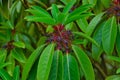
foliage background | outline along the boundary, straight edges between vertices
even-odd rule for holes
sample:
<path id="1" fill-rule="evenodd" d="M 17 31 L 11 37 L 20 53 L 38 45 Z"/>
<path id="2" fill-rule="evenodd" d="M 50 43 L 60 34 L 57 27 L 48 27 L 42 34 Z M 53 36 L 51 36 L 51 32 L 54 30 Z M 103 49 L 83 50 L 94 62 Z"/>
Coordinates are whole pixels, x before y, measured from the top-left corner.
<path id="1" fill-rule="evenodd" d="M 118 0 L 0 0 L 0 79 L 7 80 L 12 80 L 10 79 L 19 80 L 25 80 L 24 75 L 29 80 L 36 80 L 36 74 L 38 77 L 39 73 L 44 76 L 41 72 L 36 73 L 40 70 L 38 69 L 37 68 L 39 60 L 38 56 L 42 56 L 40 55 L 46 52 L 43 51 L 47 51 L 46 53 L 54 52 L 53 49 L 49 50 L 49 48 L 53 45 L 50 45 L 46 47 L 44 44 L 45 43 L 47 38 L 46 36 L 47 34 L 52 32 L 53 30 L 52 26 L 47 24 L 43 24 L 45 23 L 41 21 L 31 20 L 25 16 L 31 15 L 30 11 L 28 10 L 33 6 L 38 6 L 43 8 L 44 9 L 51 15 L 52 4 L 56 4 L 60 11 L 62 11 L 66 4 L 67 5 L 71 1 L 75 2 L 74 6 L 72 7 L 71 12 L 73 11 L 81 5 L 89 4 L 93 5 L 86 11 L 88 12 L 85 13 L 90 12 L 90 14 L 69 23 L 69 24 L 65 25 L 66 29 L 70 29 L 71 31 L 76 33 L 75 35 L 75 39 L 72 44 L 77 44 L 82 51 L 80 52 L 87 55 L 87 58 L 82 55 L 80 56 L 80 60 L 87 61 L 91 61 L 79 64 L 79 60 L 76 60 L 77 64 L 80 68 L 78 70 L 80 80 L 93 80 L 89 77 L 93 74 L 91 70 L 90 72 L 89 70 L 94 69 L 95 80 L 120 80 L 120 64 L 119 66 L 120 60 L 120 32 L 119 21 L 120 11 L 119 13 L 120 7 L 120 1 Z M 92 64 L 92 68 L 91 68 L 87 70 L 90 66 L 86 64 Z M 58 51 L 55 52 L 62 56 L 62 53 Z M 74 62 L 74 58 L 71 58 L 71 55 L 69 55 L 70 59 Z M 50 80 L 59 80 L 57 79 L 51 78 L 49 77 Z M 66 80 L 75 80 L 71 78 L 72 79 L 63 79 Z M 83 65 L 83 67 L 81 70 L 81 65 Z M 49 23 L 50 21 L 44 20 Z M 73 53 L 72 57 L 76 55 L 74 54 Z M 57 65 L 51 65 L 54 67 Z M 52 75 L 55 72 L 51 72 Z M 44 50 L 40 48 L 45 48 Z M 90 75 L 88 75 L 88 73 L 92 74 Z M 117 2 L 119 3 L 115 3 L 115 1 Z M 74 52 L 75 48 L 73 48 Z M 59 66 L 61 67 L 61 63 Z M 72 65 L 70 66 L 74 68 Z M 49 75 L 46 73 L 45 75 Z M 61 17 L 59 20 L 60 21 Z M 56 56 L 58 55 L 53 55 Z M 67 74 L 66 72 L 65 75 Z M 74 75 L 73 78 L 75 77 Z"/>

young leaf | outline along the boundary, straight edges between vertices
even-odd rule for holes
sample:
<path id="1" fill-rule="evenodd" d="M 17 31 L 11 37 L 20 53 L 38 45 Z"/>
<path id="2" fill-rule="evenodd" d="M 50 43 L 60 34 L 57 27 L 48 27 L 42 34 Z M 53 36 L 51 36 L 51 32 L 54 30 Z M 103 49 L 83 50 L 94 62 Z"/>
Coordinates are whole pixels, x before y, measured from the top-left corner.
<path id="1" fill-rule="evenodd" d="M 54 4 L 52 4 L 52 8 L 51 12 L 54 19 L 57 20 L 58 19 L 58 15 L 60 12 L 56 5 Z"/>
<path id="2" fill-rule="evenodd" d="M 25 44 L 23 42 L 19 41 L 20 42 L 13 42 L 13 45 L 20 48 L 25 48 Z"/>
<path id="3" fill-rule="evenodd" d="M 61 52 L 58 50 L 54 53 L 53 58 L 52 64 L 49 77 L 49 80 L 62 80 L 63 70 L 64 69 L 60 66 L 63 66 L 62 61 L 62 56 L 63 56 Z"/>
<path id="4" fill-rule="evenodd" d="M 55 24 L 55 20 L 49 17 L 43 17 L 31 16 L 27 16 L 24 18 L 28 20 L 28 21 L 41 22 L 47 24 L 54 25 Z"/>
<path id="5" fill-rule="evenodd" d="M 115 17 L 111 17 L 113 18 L 108 19 L 105 24 L 102 31 L 102 42 L 103 48 L 106 53 L 110 55 L 112 54 L 114 48 L 114 44 L 116 40 L 117 30 L 116 18 Z"/>
<path id="6" fill-rule="evenodd" d="M 30 56 L 27 61 L 23 69 L 22 76 L 22 80 L 26 80 L 31 69 L 34 63 L 39 56 L 41 52 L 45 45 L 41 45 L 43 46 L 40 46 L 35 50 L 34 51 Z"/>
<path id="7" fill-rule="evenodd" d="M 63 10 L 63 13 L 66 14 L 68 13 L 75 3 L 75 1 L 73 0 L 71 1 L 67 4 Z"/>
<path id="8" fill-rule="evenodd" d="M 46 15 L 46 16 L 51 18 L 51 16 L 47 11 L 42 8 L 38 6 L 32 6 L 32 9 L 35 10 L 39 11 L 39 13 Z"/>
<path id="9" fill-rule="evenodd" d="M 80 78 L 78 66 L 76 59 L 71 55 L 70 54 L 66 54 L 63 59 L 64 66 L 63 64 L 64 68 L 63 80 L 80 80 Z"/>
<path id="10" fill-rule="evenodd" d="M 12 78 L 4 69 L 0 69 L 0 76 L 2 79 L 3 80 L 12 80 Z"/>
<path id="11" fill-rule="evenodd" d="M 42 53 L 39 60 L 38 65 L 37 76 L 37 80 L 48 80 L 49 75 L 52 62 L 54 50 L 55 45 L 53 44 L 51 44 L 47 46 Z"/>
<path id="12" fill-rule="evenodd" d="M 107 58 L 113 61 L 120 62 L 120 57 L 112 56 L 107 56 Z"/>
<path id="13" fill-rule="evenodd" d="M 20 80 L 20 67 L 18 66 L 16 66 L 13 73 L 13 80 Z"/>
<path id="14" fill-rule="evenodd" d="M 95 77 L 93 68 L 91 62 L 88 57 L 78 46 L 72 45 L 72 48 L 79 63 L 80 64 L 85 76 L 86 80 L 95 80 Z"/>

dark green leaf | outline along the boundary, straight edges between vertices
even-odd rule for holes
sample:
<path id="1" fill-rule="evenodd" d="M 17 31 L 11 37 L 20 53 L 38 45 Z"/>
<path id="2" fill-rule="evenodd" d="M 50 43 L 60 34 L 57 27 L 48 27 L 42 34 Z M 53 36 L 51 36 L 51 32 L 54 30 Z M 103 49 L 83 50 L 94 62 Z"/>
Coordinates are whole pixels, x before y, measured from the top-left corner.
<path id="1" fill-rule="evenodd" d="M 62 64 L 62 60 L 61 58 L 63 55 L 62 54 L 58 49 L 54 54 L 52 64 L 50 73 L 49 78 L 49 80 L 62 80 L 62 75 L 63 75 L 62 71 L 63 73 L 63 68 L 60 66 L 64 65 Z"/>
<path id="2" fill-rule="evenodd" d="M 13 80 L 20 80 L 20 67 L 18 66 L 16 66 L 13 73 Z"/>
<path id="3" fill-rule="evenodd" d="M 64 68 L 63 80 L 80 80 L 80 78 L 78 66 L 77 62 L 75 58 L 69 54 L 65 54 L 67 55 L 64 55 L 63 61 L 64 65 L 63 64 Z"/>
<path id="4" fill-rule="evenodd" d="M 119 56 L 120 56 L 120 34 L 119 30 L 117 30 L 117 34 L 116 43 L 116 49 Z"/>

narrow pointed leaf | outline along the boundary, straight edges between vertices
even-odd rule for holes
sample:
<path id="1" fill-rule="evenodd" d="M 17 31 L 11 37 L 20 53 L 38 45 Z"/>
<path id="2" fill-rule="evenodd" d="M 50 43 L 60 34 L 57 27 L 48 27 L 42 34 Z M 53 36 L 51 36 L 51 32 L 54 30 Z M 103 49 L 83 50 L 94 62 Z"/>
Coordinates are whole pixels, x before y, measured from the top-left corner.
<path id="1" fill-rule="evenodd" d="M 75 1 L 73 0 L 71 1 L 67 4 L 63 10 L 63 13 L 67 14 L 73 6 L 75 3 Z"/>
<path id="2" fill-rule="evenodd" d="M 66 56 L 65 54 L 63 60 L 64 66 L 63 64 L 64 68 L 63 80 L 80 80 L 80 78 L 78 66 L 76 59 L 71 55 L 70 54 L 66 54 Z"/>
<path id="3" fill-rule="evenodd" d="M 117 30 L 117 34 L 116 41 L 116 49 L 119 56 L 120 56 L 120 34 L 119 30 Z"/>
<path id="4" fill-rule="evenodd" d="M 37 80 L 48 80 L 49 75 L 52 62 L 54 50 L 54 46 L 56 45 L 53 44 L 51 44 L 47 46 L 42 53 L 39 60 L 37 74 Z"/>
<path id="5" fill-rule="evenodd" d="M 25 44 L 23 42 L 19 41 L 20 42 L 13 42 L 13 45 L 20 48 L 25 48 Z"/>
<path id="6" fill-rule="evenodd" d="M 58 15 L 60 12 L 58 8 L 57 9 L 57 5 L 53 4 L 52 5 L 52 10 L 51 11 L 53 18 L 57 20 L 58 19 Z"/>
<path id="7" fill-rule="evenodd" d="M 113 51 L 115 42 L 116 40 L 117 30 L 117 26 L 115 17 L 111 17 L 113 18 L 108 19 L 105 24 L 102 31 L 102 43 L 104 51 L 108 54 L 111 55 Z"/>
<path id="8" fill-rule="evenodd" d="M 95 80 L 94 70 L 93 69 L 92 64 L 90 60 L 86 54 L 85 53 L 85 52 L 80 49 L 80 47 L 73 45 L 72 44 L 72 48 L 79 63 L 84 73 L 86 80 Z"/>
<path id="9" fill-rule="evenodd" d="M 31 16 L 27 16 L 24 18 L 28 20 L 28 21 L 41 22 L 47 24 L 54 25 L 55 24 L 55 20 L 49 17 L 43 17 Z"/>
<path id="10" fill-rule="evenodd" d="M 26 63 L 23 69 L 22 76 L 22 80 L 26 80 L 31 69 L 34 63 L 39 56 L 41 52 L 45 45 L 41 45 L 43 46 L 40 46 L 31 54 Z"/>

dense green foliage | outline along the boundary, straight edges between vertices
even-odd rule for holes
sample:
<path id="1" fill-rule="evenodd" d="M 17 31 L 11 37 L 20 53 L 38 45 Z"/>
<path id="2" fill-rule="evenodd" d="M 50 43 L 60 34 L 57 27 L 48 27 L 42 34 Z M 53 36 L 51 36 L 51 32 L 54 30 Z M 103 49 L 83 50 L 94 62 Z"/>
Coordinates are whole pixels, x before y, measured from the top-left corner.
<path id="1" fill-rule="evenodd" d="M 0 80 L 58 80 L 120 80 L 120 23 L 120 0 L 0 0 Z"/>

